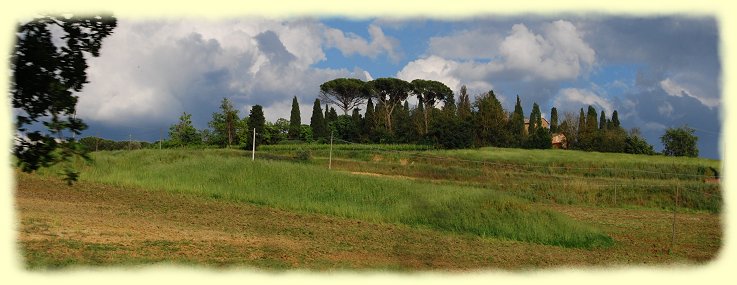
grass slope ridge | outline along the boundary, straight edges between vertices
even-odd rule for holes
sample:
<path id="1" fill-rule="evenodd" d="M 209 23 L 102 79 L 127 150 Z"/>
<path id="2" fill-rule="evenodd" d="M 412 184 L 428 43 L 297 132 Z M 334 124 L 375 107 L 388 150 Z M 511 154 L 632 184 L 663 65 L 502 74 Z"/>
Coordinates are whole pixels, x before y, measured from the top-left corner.
<path id="1" fill-rule="evenodd" d="M 196 194 L 209 197 L 267 205 L 283 209 L 328 214 L 377 222 L 401 223 L 419 227 L 435 228 L 463 234 L 471 234 L 568 247 L 589 248 L 612 245 L 614 240 L 595 228 L 574 221 L 561 214 L 546 210 L 535 209 L 523 200 L 487 189 L 446 185 L 435 185 L 422 182 L 357 176 L 328 170 L 320 167 L 275 161 L 250 161 L 246 153 L 235 150 L 138 150 L 95 153 L 95 162 L 84 167 L 81 179 L 119 185 L 138 186 L 144 188 Z"/>
<path id="2" fill-rule="evenodd" d="M 707 159 L 590 152 L 570 150 L 537 150 L 494 148 L 416 151 L 396 151 L 375 148 L 371 145 L 341 145 L 332 150 L 332 166 L 334 170 L 404 176 L 447 184 L 485 188 L 504 193 L 535 203 L 548 203 L 605 207 L 641 207 L 671 210 L 675 206 L 675 197 L 679 196 L 677 208 L 718 213 L 722 210 L 722 191 L 717 179 L 721 170 L 720 161 Z M 323 166 L 328 164 L 329 150 L 311 145 L 302 145 L 297 148 L 286 146 L 261 151 L 256 155 L 271 159 L 296 161 Z"/>

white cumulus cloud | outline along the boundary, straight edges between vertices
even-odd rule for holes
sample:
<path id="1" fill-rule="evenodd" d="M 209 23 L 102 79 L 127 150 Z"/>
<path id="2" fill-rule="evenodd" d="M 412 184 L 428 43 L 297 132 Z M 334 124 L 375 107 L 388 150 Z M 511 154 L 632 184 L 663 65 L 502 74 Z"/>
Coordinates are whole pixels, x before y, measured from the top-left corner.
<path id="1" fill-rule="evenodd" d="M 686 88 L 683 84 L 675 82 L 672 78 L 667 78 L 659 82 L 660 87 L 665 91 L 668 95 L 676 97 L 683 97 L 685 96 L 693 98 L 697 100 L 702 104 L 710 108 L 718 107 L 720 103 L 720 98 L 710 98 L 699 93 L 690 91 L 692 88 Z"/>
<path id="2" fill-rule="evenodd" d="M 353 33 L 345 33 L 339 29 L 327 28 L 324 33 L 326 40 L 327 46 L 336 48 L 341 51 L 343 55 L 348 56 L 355 54 L 375 58 L 380 54 L 385 53 L 393 60 L 398 60 L 400 56 L 397 50 L 399 43 L 397 39 L 385 35 L 380 27 L 374 24 L 372 24 L 367 28 L 372 41 L 369 41 Z"/>
<path id="3" fill-rule="evenodd" d="M 614 110 L 613 105 L 610 101 L 590 90 L 574 88 L 567 88 L 560 90 L 554 100 L 554 106 L 558 106 L 562 107 L 567 106 L 579 106 L 584 107 L 587 105 L 597 106 L 599 110 L 603 109 L 607 114 L 611 114 Z"/>
<path id="4" fill-rule="evenodd" d="M 498 46 L 503 38 L 497 34 L 490 34 L 486 31 L 478 29 L 460 31 L 447 36 L 443 36 L 431 37 L 429 41 L 428 52 L 430 54 L 446 58 L 457 59 L 491 59 L 498 55 Z"/>
<path id="5" fill-rule="evenodd" d="M 85 120 L 122 125 L 135 125 L 141 122 L 165 124 L 172 124 L 182 112 L 192 113 L 196 125 L 204 126 L 223 98 L 230 98 L 236 106 L 247 113 L 248 106 L 259 103 L 275 113 L 269 116 L 281 117 L 288 116 L 289 110 L 278 104 L 291 101 L 292 96 L 298 96 L 299 102 L 310 103 L 317 96 L 319 83 L 338 77 L 372 78 L 368 72 L 359 68 L 345 69 L 316 68 L 312 65 L 325 59 L 323 49 L 327 44 L 323 34 L 334 30 L 317 21 L 306 20 L 284 21 L 265 19 L 247 19 L 243 20 L 208 21 L 194 20 L 138 21 L 120 20 L 113 34 L 104 40 L 100 58 L 90 58 L 88 73 L 90 83 L 79 94 L 78 115 Z M 367 47 L 395 55 L 393 39 L 383 35 L 379 27 L 369 27 L 372 40 Z M 371 49 L 357 48 L 357 52 L 372 54 Z"/>
<path id="6" fill-rule="evenodd" d="M 531 81 L 554 82 L 574 79 L 591 70 L 596 61 L 596 52 L 584 41 L 582 33 L 570 22 L 560 20 L 544 24 L 539 33 L 532 32 L 525 24 L 515 24 L 506 35 L 488 34 L 481 29 L 464 30 L 449 36 L 431 38 L 428 50 L 428 55 L 408 63 L 397 74 L 398 78 L 409 80 L 420 78 L 432 79 L 443 82 L 455 91 L 459 90 L 461 85 L 465 85 L 474 92 L 486 92 L 494 86 L 493 81 Z"/>
<path id="7" fill-rule="evenodd" d="M 504 39 L 499 48 L 506 69 L 523 72 L 528 80 L 539 78 L 547 80 L 558 80 L 573 79 L 579 76 L 584 71 L 590 69 L 595 62 L 595 51 L 584 41 L 574 25 L 569 22 L 560 20 L 546 25 L 543 29 L 543 34 L 535 34 L 522 24 L 514 25 L 509 35 Z"/>
<path id="8" fill-rule="evenodd" d="M 483 80 L 483 76 L 488 72 L 483 70 L 489 67 L 482 64 L 466 63 L 449 60 L 436 56 L 430 56 L 430 57 L 418 59 L 409 63 L 401 70 L 397 73 L 396 77 L 408 81 L 416 79 L 436 80 L 443 83 L 457 94 L 462 85 L 466 85 L 470 94 L 487 91 L 493 88 L 491 84 Z"/>

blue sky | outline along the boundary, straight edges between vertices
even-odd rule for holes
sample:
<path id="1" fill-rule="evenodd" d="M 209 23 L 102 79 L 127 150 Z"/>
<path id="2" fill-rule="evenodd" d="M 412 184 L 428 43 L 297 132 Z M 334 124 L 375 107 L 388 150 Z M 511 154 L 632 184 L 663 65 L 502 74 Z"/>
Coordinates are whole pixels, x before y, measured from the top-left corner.
<path id="1" fill-rule="evenodd" d="M 374 18 L 359 20 L 338 17 L 289 19 L 237 18 L 217 20 L 177 19 L 139 21 L 122 18 L 113 35 L 105 40 L 100 58 L 89 59 L 89 83 L 79 95 L 78 115 L 91 126 L 84 135 L 97 135 L 112 139 L 158 140 L 183 112 L 191 113 L 196 128 L 205 128 L 223 97 L 231 99 L 244 117 L 255 103 L 264 106 L 267 121 L 288 117 L 292 96 L 300 101 L 303 122 L 308 123 L 312 105 L 322 82 L 340 77 L 355 77 L 365 80 L 382 77 L 396 77 L 408 80 L 419 78 L 440 80 L 457 92 L 461 85 L 467 85 L 472 96 L 493 89 L 510 111 L 516 95 L 520 96 L 526 114 L 536 101 L 547 118 L 551 107 L 576 114 L 590 105 L 608 114 L 617 109 L 624 128 L 639 128 L 646 139 L 658 150 L 662 149 L 659 137 L 667 127 L 678 127 L 685 124 L 696 129 L 701 157 L 719 158 L 719 137 L 721 133 L 721 65 L 719 55 L 719 29 L 715 19 L 707 17 L 618 17 L 490 16 L 451 20 Z"/>

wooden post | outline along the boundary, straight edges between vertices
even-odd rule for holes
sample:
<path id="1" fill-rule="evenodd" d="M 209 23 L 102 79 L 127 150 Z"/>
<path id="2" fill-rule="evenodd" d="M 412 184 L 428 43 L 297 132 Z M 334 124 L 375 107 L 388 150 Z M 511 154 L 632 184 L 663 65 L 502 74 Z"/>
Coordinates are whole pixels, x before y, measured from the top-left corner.
<path id="1" fill-rule="evenodd" d="M 675 239 L 676 229 L 676 209 L 678 205 L 679 186 L 678 188 L 678 185 L 675 190 L 675 201 L 673 211 L 672 232 L 671 246 L 670 247 L 669 253 L 672 254 L 674 250 Z"/>
<path id="2" fill-rule="evenodd" d="M 329 169 L 331 169 L 332 163 L 332 157 L 333 139 L 333 133 L 331 130 L 330 144 L 329 161 Z"/>
<path id="3" fill-rule="evenodd" d="M 617 185 L 615 181 L 614 186 L 614 205 L 616 208 L 617 204 Z"/>
<path id="4" fill-rule="evenodd" d="M 254 128 L 253 131 L 252 149 L 252 161 L 255 160 L 255 145 L 256 143 L 255 138 L 256 132 L 256 128 Z"/>

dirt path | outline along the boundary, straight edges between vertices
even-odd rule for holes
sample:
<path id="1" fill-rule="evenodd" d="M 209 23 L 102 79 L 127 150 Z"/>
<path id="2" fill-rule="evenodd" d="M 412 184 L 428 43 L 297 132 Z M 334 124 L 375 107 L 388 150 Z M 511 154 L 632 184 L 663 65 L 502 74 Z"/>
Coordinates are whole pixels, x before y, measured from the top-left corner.
<path id="1" fill-rule="evenodd" d="M 218 266 L 249 266 L 271 269 L 303 268 L 317 270 L 347 269 L 434 270 L 473 270 L 486 268 L 521 269 L 562 266 L 671 263 L 708 261 L 714 257 L 721 243 L 719 216 L 704 214 L 683 215 L 685 233 L 679 240 L 679 248 L 673 256 L 663 252 L 662 239 L 669 233 L 667 213 L 655 211 L 634 212 L 615 209 L 616 216 L 606 209 L 559 206 L 551 206 L 575 218 L 599 224 L 617 240 L 617 245 L 609 249 L 591 250 L 566 248 L 451 234 L 428 229 L 419 229 L 401 225 L 371 223 L 322 215 L 299 213 L 241 203 L 154 191 L 149 191 L 81 182 L 71 188 L 56 180 L 19 173 L 15 204 L 20 219 L 19 242 L 27 265 L 32 268 L 74 265 L 127 265 L 169 262 Z"/>

